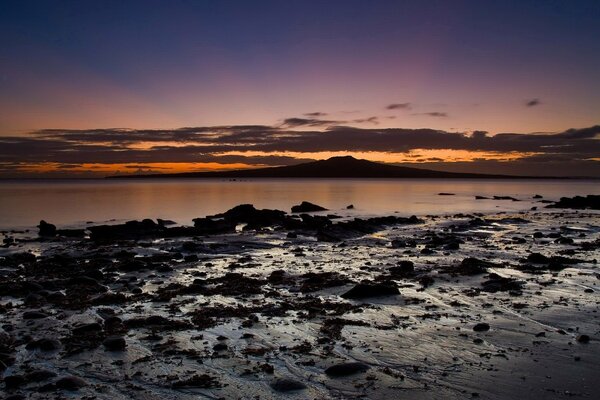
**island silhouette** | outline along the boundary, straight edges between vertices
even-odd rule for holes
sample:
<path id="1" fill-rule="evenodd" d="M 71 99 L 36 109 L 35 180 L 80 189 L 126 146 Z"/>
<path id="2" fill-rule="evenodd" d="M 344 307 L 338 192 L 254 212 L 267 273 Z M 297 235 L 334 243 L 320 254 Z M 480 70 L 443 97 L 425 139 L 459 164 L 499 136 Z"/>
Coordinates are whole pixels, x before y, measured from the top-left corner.
<path id="1" fill-rule="evenodd" d="M 114 175 L 106 178 L 113 179 L 140 178 L 266 178 L 453 178 L 476 179 L 516 179 L 537 178 L 541 177 L 469 173 L 461 173 L 440 171 L 392 165 L 355 158 L 351 156 L 336 156 L 328 159 L 287 166 L 221 171 L 148 174 Z"/>

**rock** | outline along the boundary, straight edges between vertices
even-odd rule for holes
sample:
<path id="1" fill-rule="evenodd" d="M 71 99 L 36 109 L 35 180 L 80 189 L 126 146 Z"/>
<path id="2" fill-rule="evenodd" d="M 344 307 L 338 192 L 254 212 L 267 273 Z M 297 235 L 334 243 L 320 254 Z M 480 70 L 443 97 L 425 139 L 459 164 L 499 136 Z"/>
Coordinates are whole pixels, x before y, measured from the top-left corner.
<path id="1" fill-rule="evenodd" d="M 30 350 L 38 349 L 44 351 L 55 351 L 60 349 L 61 345 L 60 341 L 56 339 L 44 338 L 40 338 L 42 339 L 35 340 L 27 344 L 26 348 Z"/>
<path id="2" fill-rule="evenodd" d="M 23 395 L 19 394 L 14 394 L 16 395 L 12 395 L 5 397 L 5 400 L 24 400 L 27 398 Z"/>
<path id="3" fill-rule="evenodd" d="M 56 373 L 53 372 L 48 370 L 35 370 L 26 374 L 26 380 L 29 382 L 39 382 L 44 381 L 48 379 L 56 377 Z"/>
<path id="4" fill-rule="evenodd" d="M 351 205 L 346 206 L 346 209 L 354 209 L 354 205 L 353 204 L 349 204 Z"/>
<path id="5" fill-rule="evenodd" d="M 393 284 L 371 283 L 359 283 L 348 291 L 341 295 L 342 298 L 349 299 L 360 299 L 385 296 L 398 295 L 399 291 L 397 287 Z"/>
<path id="6" fill-rule="evenodd" d="M 72 329 L 72 333 L 73 335 L 77 335 L 84 334 L 92 332 L 101 332 L 103 329 L 101 324 L 97 322 L 93 322 L 91 323 L 81 324 L 76 326 Z"/>
<path id="7" fill-rule="evenodd" d="M 453 193 L 441 192 L 437 194 L 440 196 L 452 196 L 456 195 Z"/>
<path id="8" fill-rule="evenodd" d="M 39 230 L 39 236 L 51 237 L 56 236 L 57 230 L 56 226 L 47 222 L 43 220 L 41 220 L 38 226 Z"/>
<path id="9" fill-rule="evenodd" d="M 583 334 L 579 335 L 578 335 L 576 339 L 578 343 L 589 343 L 590 339 L 591 338 L 587 335 Z"/>
<path id="10" fill-rule="evenodd" d="M 549 262 L 549 258 L 539 253 L 532 253 L 528 255 L 527 260 L 529 262 L 536 264 L 544 264 Z"/>
<path id="11" fill-rule="evenodd" d="M 565 197 L 561 197 L 559 201 L 554 203 L 547 206 L 547 208 L 558 208 L 581 209 L 587 209 L 600 210 L 600 195 L 587 195 L 586 197 L 580 196 L 576 196 L 571 198 Z"/>
<path id="12" fill-rule="evenodd" d="M 305 201 L 303 201 L 300 205 L 296 205 L 291 208 L 292 213 L 314 212 L 322 211 L 326 211 L 327 209 L 318 205 Z"/>
<path id="13" fill-rule="evenodd" d="M 103 345 L 107 351 L 124 351 L 127 345 L 126 342 L 124 338 L 119 336 L 110 336 L 103 341 Z"/>
<path id="14" fill-rule="evenodd" d="M 488 268 L 497 266 L 495 264 L 487 261 L 481 260 L 473 257 L 469 257 L 462 260 L 461 265 L 450 270 L 450 271 L 458 274 L 471 276 L 472 275 L 477 275 L 486 273 Z"/>
<path id="15" fill-rule="evenodd" d="M 85 230 L 83 229 L 60 229 L 55 232 L 59 236 L 74 238 L 84 238 L 85 236 Z"/>
<path id="16" fill-rule="evenodd" d="M 478 332 L 482 332 L 489 331 L 490 327 L 491 326 L 487 323 L 478 323 L 473 327 L 473 331 Z"/>
<path id="17" fill-rule="evenodd" d="M 513 197 L 509 196 L 493 196 L 493 199 L 496 200 L 506 200 L 517 201 L 521 201 Z"/>
<path id="18" fill-rule="evenodd" d="M 544 197 L 538 194 L 535 195 L 531 198 L 536 199 L 541 199 Z"/>
<path id="19" fill-rule="evenodd" d="M 477 200 L 485 200 L 490 198 L 488 197 L 478 195 L 476 195 L 475 198 Z"/>
<path id="20" fill-rule="evenodd" d="M 392 276 L 404 277 L 407 276 L 413 275 L 414 271 L 415 271 L 414 264 L 412 261 L 406 260 L 404 260 L 400 262 L 398 266 L 392 267 L 388 269 L 388 270 Z"/>
<path id="21" fill-rule="evenodd" d="M 39 311 L 27 311 L 23 313 L 23 319 L 41 319 L 49 317 L 49 315 L 43 312 Z"/>
<path id="22" fill-rule="evenodd" d="M 11 375 L 4 377 L 4 381 L 6 389 L 9 390 L 14 390 L 26 384 L 26 380 L 24 376 L 22 375 Z"/>
<path id="23" fill-rule="evenodd" d="M 57 380 L 55 384 L 56 388 L 66 390 L 72 391 L 76 391 L 88 384 L 81 378 L 74 376 L 67 376 Z"/>
<path id="24" fill-rule="evenodd" d="M 326 369 L 325 372 L 329 377 L 343 377 L 365 372 L 371 368 L 367 365 L 359 362 L 352 362 L 348 363 L 337 364 L 332 366 Z"/>
<path id="25" fill-rule="evenodd" d="M 223 343 L 218 343 L 214 345 L 213 348 L 214 351 L 224 351 L 228 349 L 228 348 L 227 344 Z"/>
<path id="26" fill-rule="evenodd" d="M 286 378 L 277 378 L 270 383 L 270 387 L 274 390 L 278 392 L 286 392 L 306 389 L 307 386 L 301 382 L 292 379 Z"/>
<path id="27" fill-rule="evenodd" d="M 125 240 L 138 239 L 144 237 L 155 237 L 165 232 L 166 228 L 149 219 L 145 219 L 141 221 L 129 221 L 124 224 L 91 226 L 87 228 L 91 232 L 90 239 L 97 241 L 104 241 Z"/>
<path id="28" fill-rule="evenodd" d="M 517 280 L 512 278 L 504 277 L 494 273 L 489 274 L 490 279 L 482 283 L 483 289 L 485 292 L 494 293 L 501 291 L 509 291 L 513 294 L 518 295 L 522 289 L 523 282 Z"/>

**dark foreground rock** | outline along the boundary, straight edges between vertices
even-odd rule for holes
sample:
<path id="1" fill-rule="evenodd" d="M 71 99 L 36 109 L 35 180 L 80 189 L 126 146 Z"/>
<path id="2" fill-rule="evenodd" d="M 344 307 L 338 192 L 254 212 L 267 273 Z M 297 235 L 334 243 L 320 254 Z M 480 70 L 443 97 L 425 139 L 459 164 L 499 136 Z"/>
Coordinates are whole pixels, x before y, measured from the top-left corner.
<path id="1" fill-rule="evenodd" d="M 300 205 L 296 205 L 291 208 L 292 213 L 314 212 L 322 211 L 326 211 L 327 209 L 321 206 L 305 201 L 303 201 Z"/>
<path id="2" fill-rule="evenodd" d="M 292 379 L 286 378 L 279 378 L 274 380 L 270 383 L 270 387 L 274 390 L 278 392 L 284 392 L 296 391 L 306 389 L 306 385 L 301 382 Z"/>
<path id="3" fill-rule="evenodd" d="M 348 291 L 341 295 L 342 298 L 351 299 L 361 299 L 377 297 L 398 295 L 400 293 L 398 289 L 395 285 L 391 284 L 375 283 L 360 283 Z"/>
<path id="4" fill-rule="evenodd" d="M 349 363 L 345 363 L 334 365 L 326 369 L 325 372 L 329 377 L 343 377 L 365 372 L 371 368 L 367 365 L 359 362 L 351 362 Z"/>

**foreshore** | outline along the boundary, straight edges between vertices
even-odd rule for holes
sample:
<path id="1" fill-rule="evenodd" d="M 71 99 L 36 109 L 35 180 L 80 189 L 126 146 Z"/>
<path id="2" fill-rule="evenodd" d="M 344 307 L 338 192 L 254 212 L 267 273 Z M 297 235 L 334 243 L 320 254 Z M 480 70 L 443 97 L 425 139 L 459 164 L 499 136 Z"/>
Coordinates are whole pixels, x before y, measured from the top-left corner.
<path id="1" fill-rule="evenodd" d="M 484 399 L 594 397 L 600 393 L 597 371 L 600 367 L 600 269 L 600 212 L 577 208 L 577 201 L 569 199 L 556 203 L 557 208 L 499 213 L 348 218 L 342 210 L 326 210 L 305 202 L 290 213 L 242 205 L 220 214 L 196 219 L 193 226 L 181 226 L 168 221 L 145 220 L 113 225 L 96 225 L 80 229 L 64 229 L 43 221 L 36 232 L 21 233 L 0 251 L 0 370 L 5 398 L 51 399 L 57 396 L 103 399 L 216 399 L 339 398 Z"/>

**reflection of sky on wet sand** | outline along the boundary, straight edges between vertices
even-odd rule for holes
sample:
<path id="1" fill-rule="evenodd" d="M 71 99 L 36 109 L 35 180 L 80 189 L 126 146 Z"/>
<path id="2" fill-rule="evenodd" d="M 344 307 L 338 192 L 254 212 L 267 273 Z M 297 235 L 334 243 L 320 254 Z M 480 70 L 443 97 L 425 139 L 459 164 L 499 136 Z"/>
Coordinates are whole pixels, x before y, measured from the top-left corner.
<path id="1" fill-rule="evenodd" d="M 318 204 L 343 215 L 373 215 L 397 212 L 402 215 L 422 215 L 429 214 L 510 210 L 525 210 L 534 205 L 531 196 L 538 194 L 555 201 L 558 197 L 599 193 L 597 182 L 573 180 L 359 180 L 325 180 L 313 179 L 297 180 L 269 179 L 249 181 L 186 180 L 105 181 L 26 181 L 4 182 L 0 185 L 0 228 L 33 226 L 43 219 L 59 224 L 81 224 L 87 221 L 99 222 L 114 219 L 121 220 L 147 218 L 171 219 L 188 225 L 193 218 L 222 212 L 239 204 L 250 203 L 259 208 L 274 208 L 288 211 L 291 206 L 305 200 Z M 475 200 L 474 195 L 490 197 L 496 195 L 511 196 L 528 201 L 515 202 L 509 201 Z M 454 196 L 438 196 L 440 192 L 456 193 Z M 354 211 L 344 209 L 349 204 L 355 205 Z"/>

